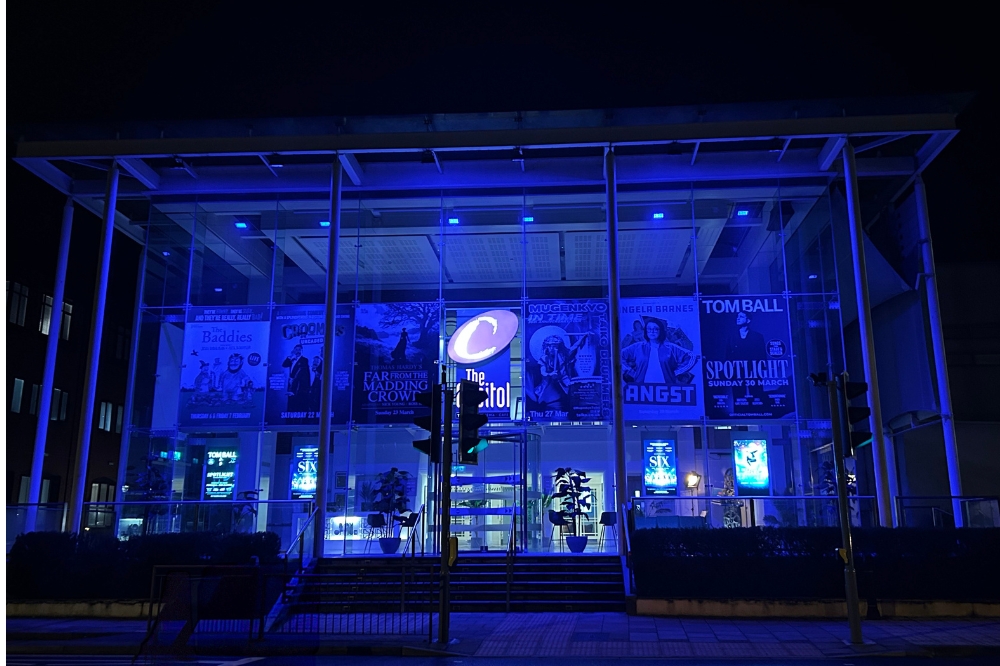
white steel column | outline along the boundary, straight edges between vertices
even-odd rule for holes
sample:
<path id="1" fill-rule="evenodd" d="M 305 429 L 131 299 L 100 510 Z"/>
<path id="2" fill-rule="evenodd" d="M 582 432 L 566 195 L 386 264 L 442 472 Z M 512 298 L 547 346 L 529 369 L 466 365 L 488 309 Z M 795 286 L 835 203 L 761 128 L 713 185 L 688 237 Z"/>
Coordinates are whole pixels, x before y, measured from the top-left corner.
<path id="1" fill-rule="evenodd" d="M 623 387 L 619 331 L 620 311 L 620 283 L 618 259 L 618 223 L 616 185 L 616 163 L 614 149 L 608 148 L 605 156 L 606 204 L 610 316 L 610 346 L 612 373 L 613 419 L 615 450 L 615 510 L 618 517 L 618 535 L 617 544 L 619 555 L 626 555 L 624 537 L 627 527 L 623 507 L 627 500 L 627 484 L 625 450 L 625 425 L 623 413 Z"/>
<path id="2" fill-rule="evenodd" d="M 40 399 L 29 486 L 28 507 L 24 531 L 26 533 L 35 531 L 43 470 L 48 427 L 50 418 L 57 356 L 63 316 L 63 304 L 74 211 L 72 197 L 67 197 L 63 212 L 60 242 L 53 296 L 52 308 L 43 374 L 40 389 Z"/>
<path id="3" fill-rule="evenodd" d="M 952 497 L 955 526 L 961 528 L 964 524 L 961 502 L 958 498 L 962 495 L 962 488 L 957 441 L 954 422 L 942 321 L 941 317 L 925 187 L 921 176 L 917 175 L 915 182 L 915 191 L 922 257 L 922 266 L 926 295 L 934 359 L 939 405 L 945 449 L 950 493 Z"/>
<path id="4" fill-rule="evenodd" d="M 319 413 L 319 448 L 317 464 L 317 481 L 316 496 L 317 508 L 313 547 L 313 556 L 318 558 L 324 556 L 326 515 L 329 489 L 328 476 L 332 435 L 330 427 L 332 404 L 334 349 L 336 337 L 337 282 L 339 263 L 339 239 L 341 223 L 341 198 L 343 170 L 340 160 L 335 157 L 332 167 L 329 212 L 330 218 L 327 266 L 326 295 L 324 317 L 323 369 L 321 379 L 321 401 Z"/>
<path id="5" fill-rule="evenodd" d="M 880 523 L 884 526 L 896 526 L 896 521 L 890 489 L 890 471 L 881 413 L 874 341 L 864 248 L 864 231 L 862 225 L 854 150 L 848 141 L 843 148 L 844 173 L 847 192 L 847 199 L 859 327 L 865 378 L 869 386 L 871 407 L 870 426 L 873 437 L 872 443 L 877 505 Z M 831 414 L 832 418 L 837 418 L 837 414 Z"/>
<path id="6" fill-rule="evenodd" d="M 83 389 L 83 406 L 80 419 L 79 442 L 76 459 L 75 476 L 71 484 L 72 492 L 65 531 L 76 532 L 81 528 L 82 511 L 86 486 L 100 356 L 115 218 L 119 176 L 119 167 L 117 161 L 113 161 L 108 176 L 103 219 L 98 269 L 92 318 L 86 377 Z"/>

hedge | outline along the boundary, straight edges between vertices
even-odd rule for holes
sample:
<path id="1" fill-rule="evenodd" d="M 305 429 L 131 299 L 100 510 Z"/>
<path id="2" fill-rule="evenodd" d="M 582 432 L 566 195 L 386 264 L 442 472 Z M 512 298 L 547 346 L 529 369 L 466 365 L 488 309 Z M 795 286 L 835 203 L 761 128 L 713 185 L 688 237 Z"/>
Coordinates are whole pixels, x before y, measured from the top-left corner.
<path id="1" fill-rule="evenodd" d="M 839 528 L 782 528 L 760 527 L 741 529 L 637 529 L 632 538 L 632 562 L 638 596 L 645 598 L 682 598 L 831 599 L 844 598 L 844 565 L 836 550 L 842 545 Z M 1000 529 L 899 529 L 871 528 L 852 530 L 860 595 L 864 599 L 943 599 L 959 601 L 1000 601 Z"/>
<path id="2" fill-rule="evenodd" d="M 34 532 L 18 536 L 8 556 L 7 571 L 7 600 L 135 599 L 149 597 L 153 567 L 159 565 L 250 564 L 255 556 L 262 566 L 275 565 L 279 562 L 280 538 L 275 533 L 185 533 L 136 536 L 120 541 L 108 535 L 86 533 L 79 535 L 56 532 Z"/>

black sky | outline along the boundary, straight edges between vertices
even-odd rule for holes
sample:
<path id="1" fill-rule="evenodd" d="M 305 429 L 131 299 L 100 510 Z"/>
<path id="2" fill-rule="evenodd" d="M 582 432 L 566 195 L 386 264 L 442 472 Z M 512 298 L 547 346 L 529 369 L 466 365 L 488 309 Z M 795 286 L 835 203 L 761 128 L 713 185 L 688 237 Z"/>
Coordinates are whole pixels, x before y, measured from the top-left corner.
<path id="1" fill-rule="evenodd" d="M 997 77 L 992 65 L 993 25 L 984 10 L 975 5 L 867 2 L 661 3 L 655 11 L 621 3 L 505 4 L 490 12 L 412 5 L 403 10 L 383 3 L 332 3 L 327 6 L 205 2 L 14 3 L 8 7 L 8 122 L 339 115 L 618 107 L 944 92 L 973 92 L 978 96 L 958 120 L 963 131 L 926 173 L 938 261 L 995 260 L 994 194 L 1000 186 Z"/>

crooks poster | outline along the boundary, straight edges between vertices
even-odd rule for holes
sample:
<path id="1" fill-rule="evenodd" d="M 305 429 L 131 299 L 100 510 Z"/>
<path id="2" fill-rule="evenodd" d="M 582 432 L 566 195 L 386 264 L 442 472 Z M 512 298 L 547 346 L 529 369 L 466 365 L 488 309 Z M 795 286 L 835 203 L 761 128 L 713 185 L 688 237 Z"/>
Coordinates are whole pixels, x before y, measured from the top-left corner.
<path id="1" fill-rule="evenodd" d="M 272 316 L 267 372 L 267 395 L 265 421 L 268 426 L 296 425 L 318 425 L 325 335 L 324 305 L 290 305 L 275 307 Z M 350 404 L 350 381 L 354 331 L 352 306 L 338 306 L 336 317 L 336 329 L 332 337 L 334 346 L 332 417 L 332 424 L 346 424 L 349 418 Z"/>
<path id="2" fill-rule="evenodd" d="M 184 332 L 184 345 L 180 392 L 178 425 L 182 427 L 199 426 L 260 426 L 263 418 L 266 376 L 263 355 L 267 352 L 269 327 L 267 307 L 233 307 L 190 308 Z"/>
<path id="3" fill-rule="evenodd" d="M 778 295 L 701 299 L 700 307 L 706 412 L 707 419 L 778 419 L 794 413 L 795 407 L 791 376 L 792 368 L 789 339 L 789 323 L 786 298 Z"/>
<path id="4" fill-rule="evenodd" d="M 427 409 L 416 401 L 417 394 L 426 391 L 437 381 L 440 321 L 440 309 L 437 303 L 387 303 L 358 305 L 356 309 L 353 420 L 357 423 L 411 423 L 414 416 L 426 413 Z"/>
<path id="5" fill-rule="evenodd" d="M 661 297 L 640 299 L 622 299 L 620 325 L 624 413 L 626 421 L 656 421 L 698 419 L 702 413 L 700 390 L 701 383 L 699 323 L 696 300 L 689 297 Z"/>
<path id="6" fill-rule="evenodd" d="M 572 421 L 605 421 L 611 418 L 611 374 L 609 306 L 605 300 L 557 300 L 528 302 L 525 334 L 527 341 L 525 388 L 526 417 L 535 422 Z"/>

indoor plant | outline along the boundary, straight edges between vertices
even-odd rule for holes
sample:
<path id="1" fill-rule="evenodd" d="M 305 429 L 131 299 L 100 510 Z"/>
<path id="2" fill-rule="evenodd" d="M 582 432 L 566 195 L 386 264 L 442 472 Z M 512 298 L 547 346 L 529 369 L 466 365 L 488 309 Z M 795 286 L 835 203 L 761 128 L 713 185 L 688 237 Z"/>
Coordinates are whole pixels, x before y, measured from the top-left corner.
<path id="1" fill-rule="evenodd" d="M 374 500 L 372 504 L 373 509 L 383 515 L 385 519 L 385 536 L 379 538 L 379 543 L 383 553 L 390 554 L 394 553 L 398 550 L 400 543 L 400 526 L 398 521 L 394 521 L 394 516 L 400 515 L 407 510 L 408 499 L 406 495 L 406 486 L 411 474 L 394 467 L 389 470 L 380 474 L 374 483 Z"/>
<path id="2" fill-rule="evenodd" d="M 553 491 L 552 498 L 560 507 L 559 513 L 573 528 L 573 536 L 566 537 L 567 544 L 571 552 L 580 553 L 586 549 L 588 537 L 582 534 L 582 518 L 590 508 L 591 492 L 590 487 L 585 485 L 590 480 L 584 471 L 567 468 L 556 468 L 553 477 Z"/>

